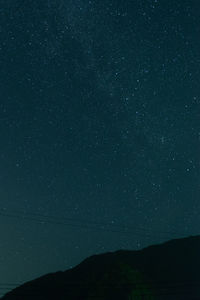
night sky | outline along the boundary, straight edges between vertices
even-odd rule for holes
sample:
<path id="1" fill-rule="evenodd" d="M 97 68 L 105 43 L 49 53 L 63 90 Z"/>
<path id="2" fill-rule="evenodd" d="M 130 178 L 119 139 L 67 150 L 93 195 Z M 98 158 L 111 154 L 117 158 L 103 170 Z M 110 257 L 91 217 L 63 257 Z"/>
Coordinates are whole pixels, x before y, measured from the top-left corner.
<path id="1" fill-rule="evenodd" d="M 5 0 L 0 0 L 0 238 L 0 285 L 16 284 L 30 280 L 46 273 L 69 269 L 90 255 L 120 249 L 140 249 L 148 245 L 176 238 L 199 234 L 200 220 L 200 33 L 200 2 L 195 0 Z"/>

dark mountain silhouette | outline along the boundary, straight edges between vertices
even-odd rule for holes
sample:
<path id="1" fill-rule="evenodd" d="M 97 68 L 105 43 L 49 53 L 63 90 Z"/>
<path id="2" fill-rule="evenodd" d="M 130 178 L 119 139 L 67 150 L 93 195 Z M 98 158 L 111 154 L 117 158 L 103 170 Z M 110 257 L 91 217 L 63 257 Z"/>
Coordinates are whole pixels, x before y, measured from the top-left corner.
<path id="1" fill-rule="evenodd" d="M 72 269 L 62 272 L 48 274 L 32 281 L 28 282 L 8 293 L 1 300 L 29 299 L 40 300 L 52 299 L 64 300 L 90 300 L 94 299 L 111 300 L 124 299 L 122 300 L 139 299 L 171 299 L 185 300 L 200 299 L 200 236 L 193 236 L 187 238 L 172 240 L 159 245 L 150 246 L 140 251 L 121 250 L 114 252 L 91 256 Z"/>

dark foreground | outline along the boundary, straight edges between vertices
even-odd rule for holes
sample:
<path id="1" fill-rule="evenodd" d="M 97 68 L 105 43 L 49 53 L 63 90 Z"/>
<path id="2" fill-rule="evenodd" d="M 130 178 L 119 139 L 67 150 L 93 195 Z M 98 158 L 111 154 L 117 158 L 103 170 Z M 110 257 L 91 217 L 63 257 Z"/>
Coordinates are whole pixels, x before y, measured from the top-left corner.
<path id="1" fill-rule="evenodd" d="M 90 257 L 74 268 L 66 271 L 49 274 L 24 284 L 5 295 L 1 300 L 48 300 L 54 299 L 63 300 L 123 300 L 144 299 L 169 300 L 189 300 L 200 299 L 200 236 L 181 239 L 173 240 L 160 245 L 151 246 L 139 251 L 127 251 L 123 250 L 111 253 L 107 253 Z"/>

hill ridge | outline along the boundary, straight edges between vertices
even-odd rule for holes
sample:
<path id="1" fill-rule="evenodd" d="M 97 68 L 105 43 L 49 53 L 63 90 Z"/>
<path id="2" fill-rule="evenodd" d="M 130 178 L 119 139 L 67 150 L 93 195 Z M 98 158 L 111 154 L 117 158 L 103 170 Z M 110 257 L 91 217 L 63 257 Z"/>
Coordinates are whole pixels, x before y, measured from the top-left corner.
<path id="1" fill-rule="evenodd" d="M 142 293 L 143 297 L 149 296 L 149 292 L 153 293 L 152 299 L 177 299 L 183 300 L 200 299 L 200 260 L 199 256 L 200 250 L 200 235 L 171 240 L 158 244 L 149 246 L 139 250 L 130 250 L 120 249 L 116 251 L 92 255 L 73 268 L 65 271 L 59 271 L 54 273 L 50 273 L 23 284 L 5 295 L 1 300 L 13 300 L 18 299 L 22 300 L 27 299 L 27 295 L 32 300 L 37 296 L 37 300 L 56 299 L 78 300 L 102 299 L 106 300 L 129 299 L 136 293 Z M 161 296 L 161 292 L 165 294 Z"/>

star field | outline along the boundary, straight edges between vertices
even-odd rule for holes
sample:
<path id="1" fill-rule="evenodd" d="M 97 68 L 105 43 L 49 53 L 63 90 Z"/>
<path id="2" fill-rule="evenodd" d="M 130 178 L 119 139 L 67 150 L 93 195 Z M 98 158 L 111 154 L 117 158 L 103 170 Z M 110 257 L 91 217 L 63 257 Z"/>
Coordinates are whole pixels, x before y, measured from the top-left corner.
<path id="1" fill-rule="evenodd" d="M 134 1 L 108 0 L 55 0 L 42 1 L 0 0 L 0 134 L 1 138 L 0 157 L 0 204 L 1 261 L 0 282 L 24 282 L 46 273 L 70 268 L 91 254 L 120 249 L 136 249 L 173 238 L 199 234 L 200 192 L 200 108 L 200 38 L 200 4 L 194 0 L 138 0 Z"/>

